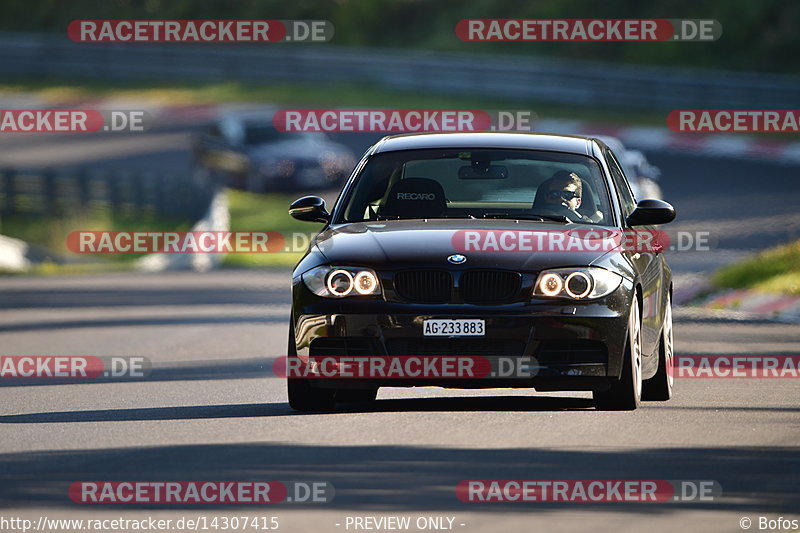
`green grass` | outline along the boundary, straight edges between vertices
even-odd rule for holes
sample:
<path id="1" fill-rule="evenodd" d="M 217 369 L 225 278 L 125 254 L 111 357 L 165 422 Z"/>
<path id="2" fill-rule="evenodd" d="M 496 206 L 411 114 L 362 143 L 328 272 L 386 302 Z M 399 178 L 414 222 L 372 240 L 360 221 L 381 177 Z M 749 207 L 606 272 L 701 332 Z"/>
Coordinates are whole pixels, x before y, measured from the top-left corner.
<path id="1" fill-rule="evenodd" d="M 750 289 L 762 292 L 792 295 L 800 295 L 800 240 L 766 250 L 741 262 L 722 268 L 714 274 L 712 281 L 714 285 L 721 288 Z"/>
<path id="2" fill-rule="evenodd" d="M 63 264 L 58 264 L 47 261 L 42 263 L 34 265 L 25 275 L 50 276 L 85 275 L 130 271 L 132 266 L 130 262 L 75 263 Z"/>
<path id="3" fill-rule="evenodd" d="M 564 118 L 601 123 L 615 123 L 645 125 L 665 125 L 666 114 L 658 112 L 607 110 L 595 107 L 585 108 L 544 103 L 533 100 L 512 101 L 502 98 L 484 98 L 416 93 L 411 91 L 394 91 L 380 87 L 361 84 L 332 83 L 320 84 L 244 84 L 236 82 L 195 84 L 166 84 L 162 82 L 139 82 L 116 85 L 112 82 L 72 82 L 68 80 L 52 79 L 0 83 L 0 93 L 35 93 L 53 104 L 84 98 L 110 97 L 144 101 L 166 105 L 182 105 L 248 102 L 280 105 L 346 107 L 381 107 L 385 108 L 509 110 L 530 111 L 540 118 Z"/>
<path id="4" fill-rule="evenodd" d="M 293 233 L 303 234 L 297 238 L 300 244 L 304 238 L 309 238 L 321 228 L 320 224 L 297 221 L 288 215 L 288 207 L 297 195 L 274 194 L 264 195 L 231 189 L 227 190 L 231 220 L 231 231 L 274 231 L 282 233 L 290 247 Z M 224 267 L 279 267 L 294 266 L 303 255 L 304 250 L 298 251 L 282 251 L 274 253 L 250 253 L 228 254 L 223 261 Z"/>
<path id="5" fill-rule="evenodd" d="M 94 209 L 86 212 L 75 213 L 61 217 L 26 215 L 15 215 L 3 217 L 0 223 L 0 234 L 15 238 L 49 249 L 59 255 L 66 255 L 70 253 L 66 245 L 67 237 L 73 231 L 175 231 L 189 230 L 192 224 L 189 220 L 164 216 L 123 214 L 107 209 Z M 113 261 L 124 262 L 133 260 L 145 254 L 81 254 L 81 257 L 92 258 L 101 258 Z"/>
<path id="6" fill-rule="evenodd" d="M 45 275 L 89 274 L 132 269 L 135 260 L 146 254 L 76 254 L 69 251 L 66 244 L 68 235 L 74 231 L 181 231 L 190 229 L 192 222 L 184 219 L 151 215 L 137 215 L 104 209 L 96 208 L 85 212 L 77 212 L 59 217 L 35 215 L 13 215 L 3 217 L 0 223 L 0 234 L 22 240 L 34 246 L 33 254 L 40 263 L 36 263 L 26 274 Z M 3 271 L 0 274 L 7 275 L 11 273 Z"/>
<path id="7" fill-rule="evenodd" d="M 183 231 L 191 229 L 192 223 L 186 220 L 152 216 L 145 217 L 119 214 L 108 210 L 95 210 L 87 213 L 77 213 L 59 218 L 51 217 L 17 215 L 3 218 L 0 224 L 0 234 L 20 239 L 38 247 L 41 254 L 45 254 L 45 260 L 31 269 L 27 274 L 52 275 L 87 274 L 132 269 L 135 261 L 146 254 L 74 254 L 68 250 L 66 244 L 67 236 L 73 231 Z M 288 207 L 297 195 L 276 194 L 264 195 L 235 190 L 228 190 L 231 231 L 273 231 L 281 233 L 292 250 L 272 253 L 240 253 L 228 254 L 223 261 L 223 267 L 283 267 L 294 266 L 302 256 L 309 239 L 320 229 L 321 225 L 296 221 L 288 215 Z M 0 271 L 0 275 L 9 275 L 15 273 Z"/>

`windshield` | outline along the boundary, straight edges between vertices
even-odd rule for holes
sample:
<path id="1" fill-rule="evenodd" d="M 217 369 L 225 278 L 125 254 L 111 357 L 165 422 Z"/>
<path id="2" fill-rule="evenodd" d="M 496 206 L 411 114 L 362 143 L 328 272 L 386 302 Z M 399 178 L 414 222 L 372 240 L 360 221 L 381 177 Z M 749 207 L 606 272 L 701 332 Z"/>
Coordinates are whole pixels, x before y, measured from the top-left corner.
<path id="1" fill-rule="evenodd" d="M 339 222 L 357 222 L 394 219 L 447 218 L 500 218 L 546 220 L 568 223 L 611 224 L 612 220 L 606 185 L 600 168 L 594 159 L 583 155 L 526 150 L 467 149 L 391 151 L 373 156 L 362 169 L 348 195 Z"/>

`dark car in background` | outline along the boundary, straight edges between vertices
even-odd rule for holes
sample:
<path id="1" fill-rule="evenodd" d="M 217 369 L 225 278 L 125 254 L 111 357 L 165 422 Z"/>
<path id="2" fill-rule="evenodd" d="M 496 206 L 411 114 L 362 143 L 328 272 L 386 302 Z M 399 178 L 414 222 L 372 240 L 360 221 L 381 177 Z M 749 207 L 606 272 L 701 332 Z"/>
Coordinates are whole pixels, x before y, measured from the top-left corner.
<path id="1" fill-rule="evenodd" d="M 255 192 L 319 190 L 339 188 L 352 169 L 355 162 L 355 156 L 348 147 L 332 141 L 325 133 L 293 132 L 278 131 L 272 123 L 272 112 L 232 112 L 226 114 L 195 137 L 193 149 L 195 171 L 230 187 Z"/>
<path id="2" fill-rule="evenodd" d="M 432 356 L 531 357 L 535 363 L 523 377 L 471 380 L 287 379 L 290 406 L 300 410 L 326 410 L 339 402 L 375 400 L 378 387 L 429 385 L 470 388 L 532 387 L 542 391 L 591 390 L 598 409 L 636 409 L 642 399 L 667 401 L 672 395 L 672 357 L 671 271 L 658 247 L 642 249 L 619 246 L 604 250 L 470 251 L 453 248 L 454 236 L 460 232 L 534 232 L 654 230 L 653 226 L 674 220 L 675 210 L 668 203 L 650 198 L 636 203 L 617 156 L 599 139 L 573 136 L 513 133 L 406 134 L 384 138 L 368 150 L 330 213 L 320 197 L 304 197 L 291 204 L 290 213 L 294 218 L 326 224 L 293 272 L 293 298 L 288 348 L 293 364 L 308 365 L 310 358 L 327 355 Z M 567 174 L 573 188 L 558 185 Z M 582 185 L 578 194 L 575 179 Z"/>

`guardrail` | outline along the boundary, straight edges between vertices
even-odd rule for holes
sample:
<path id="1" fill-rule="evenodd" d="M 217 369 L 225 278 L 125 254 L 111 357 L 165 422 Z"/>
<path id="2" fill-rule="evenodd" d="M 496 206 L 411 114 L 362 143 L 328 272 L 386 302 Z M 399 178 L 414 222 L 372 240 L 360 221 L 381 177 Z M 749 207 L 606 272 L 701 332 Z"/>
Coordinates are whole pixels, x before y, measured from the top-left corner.
<path id="1" fill-rule="evenodd" d="M 68 40 L 66 35 L 7 33 L 0 32 L 0 75 L 23 77 L 60 77 L 74 79 L 189 81 L 296 82 L 345 82 L 372 85 L 394 90 L 491 97 L 519 102 L 532 101 L 590 107 L 669 110 L 683 108 L 794 108 L 800 100 L 800 77 L 792 76 L 627 65 L 521 56 L 355 48 L 333 45 L 275 44 L 252 45 L 91 43 L 76 43 Z"/>
<path id="2" fill-rule="evenodd" d="M 97 208 L 137 216 L 164 214 L 196 220 L 201 218 L 208 208 L 217 186 L 209 180 L 185 174 L 167 174 L 97 171 L 85 169 L 69 172 L 50 170 L 39 172 L 19 171 L 12 169 L 2 169 L 0 173 L 0 215 L 36 215 L 59 216 L 78 211 L 86 213 Z"/>

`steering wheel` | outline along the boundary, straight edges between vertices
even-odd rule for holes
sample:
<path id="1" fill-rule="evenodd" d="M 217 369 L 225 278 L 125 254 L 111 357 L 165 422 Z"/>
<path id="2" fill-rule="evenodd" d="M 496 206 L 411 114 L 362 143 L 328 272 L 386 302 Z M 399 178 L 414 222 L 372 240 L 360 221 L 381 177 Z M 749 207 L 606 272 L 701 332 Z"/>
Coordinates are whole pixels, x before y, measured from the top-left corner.
<path id="1" fill-rule="evenodd" d="M 554 205 L 541 205 L 537 207 L 533 214 L 551 215 L 558 216 L 563 216 L 573 222 L 586 222 L 586 220 L 581 214 L 562 205 Z"/>

